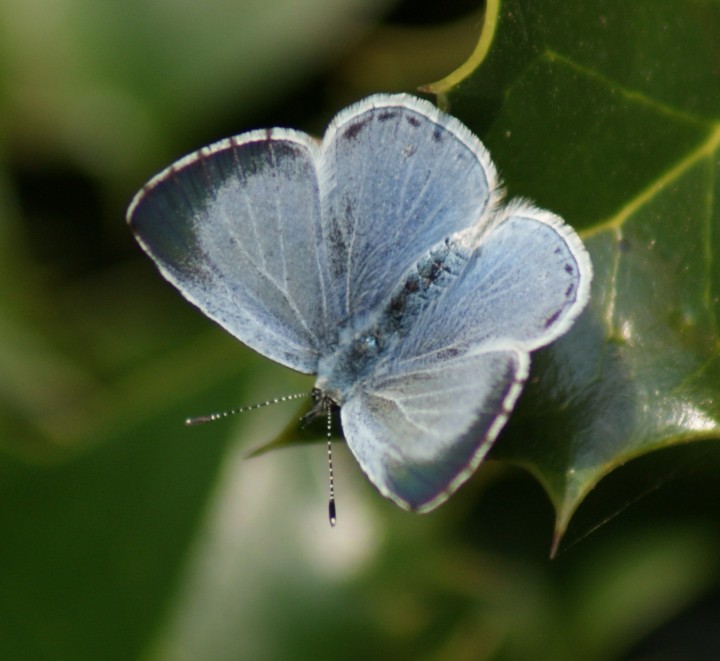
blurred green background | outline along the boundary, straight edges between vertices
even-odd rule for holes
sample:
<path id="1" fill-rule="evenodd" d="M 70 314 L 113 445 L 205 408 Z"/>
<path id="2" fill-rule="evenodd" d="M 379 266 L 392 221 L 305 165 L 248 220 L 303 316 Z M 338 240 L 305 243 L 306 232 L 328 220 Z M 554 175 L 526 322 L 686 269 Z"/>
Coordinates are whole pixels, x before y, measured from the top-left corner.
<path id="1" fill-rule="evenodd" d="M 293 126 L 319 135 L 336 110 L 373 91 L 411 90 L 445 76 L 471 55 L 483 24 L 480 1 L 290 0 L 212 0 L 197 4 L 180 0 L 5 0 L 0 7 L 0 503 L 0 660 L 176 660 L 372 658 L 465 659 L 710 659 L 720 646 L 720 491 L 716 442 L 680 445 L 640 457 L 603 480 L 579 509 L 554 560 L 548 559 L 556 519 L 550 497 L 527 471 L 492 460 L 444 506 L 425 517 L 404 513 L 375 493 L 342 443 L 334 444 L 339 524 L 330 530 L 326 517 L 327 470 L 323 445 L 299 445 L 245 460 L 247 451 L 271 440 L 299 416 L 290 403 L 206 427 L 184 428 L 184 418 L 311 388 L 312 379 L 295 375 L 249 352 L 182 300 L 135 245 L 123 218 L 132 194 L 154 173 L 187 152 L 220 138 L 261 126 Z M 527 194 L 562 212 L 589 237 L 605 211 L 583 213 L 582 182 L 549 191 L 542 177 L 562 177 L 563 144 L 554 153 L 537 138 L 553 131 L 513 116 L 509 81 L 522 90 L 520 60 L 499 48 L 482 85 L 459 87 L 448 94 L 453 110 L 491 146 L 511 194 Z M 689 84 L 699 67 L 692 29 L 702 31 L 701 43 L 720 43 L 717 2 L 658 2 L 646 16 L 629 12 L 621 46 L 640 72 L 649 49 L 687 43 L 672 56 L 677 68 L 657 75 Z M 513 449 L 534 426 L 534 407 L 554 353 L 538 359 L 539 383 L 519 406 L 519 422 L 497 441 L 520 464 Z M 710 87 L 687 102 L 716 129 L 720 110 Z M 632 30 L 667 11 L 657 44 L 636 37 Z M 617 34 L 589 45 L 600 62 L 611 60 Z M 593 156 L 580 148 L 570 165 L 598 190 L 605 184 L 576 164 Z M 623 10 L 625 2 L 584 3 L 600 18 Z M 535 5 L 562 17 L 563 4 L 546 0 Z M 616 195 L 629 178 L 609 167 Z M 718 81 L 716 52 L 702 51 L 713 74 Z M 576 27 L 568 23 L 567 43 L 581 46 Z M 518 153 L 549 167 L 526 168 Z M 563 126 L 580 127 L 582 118 L 570 113 Z M 718 354 L 717 328 L 707 333 Z M 519 29 L 531 35 L 530 13 Z"/>

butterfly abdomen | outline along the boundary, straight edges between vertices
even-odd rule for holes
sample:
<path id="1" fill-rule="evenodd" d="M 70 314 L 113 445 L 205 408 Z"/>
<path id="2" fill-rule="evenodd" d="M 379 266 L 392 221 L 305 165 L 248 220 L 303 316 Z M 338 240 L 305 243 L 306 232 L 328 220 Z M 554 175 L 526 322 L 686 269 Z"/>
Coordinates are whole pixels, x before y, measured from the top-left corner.
<path id="1" fill-rule="evenodd" d="M 392 293 L 387 306 L 381 315 L 378 324 L 381 334 L 395 334 L 404 335 L 412 325 L 415 317 L 459 277 L 470 256 L 469 250 L 451 239 L 447 239 L 424 254 L 409 272 L 402 282 Z"/>

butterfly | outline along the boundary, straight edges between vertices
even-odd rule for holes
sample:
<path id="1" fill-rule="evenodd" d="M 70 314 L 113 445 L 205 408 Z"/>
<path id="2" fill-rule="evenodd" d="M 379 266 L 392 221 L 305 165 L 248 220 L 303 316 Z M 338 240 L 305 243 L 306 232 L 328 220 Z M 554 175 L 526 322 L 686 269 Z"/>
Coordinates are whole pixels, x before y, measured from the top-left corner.
<path id="1" fill-rule="evenodd" d="M 529 373 L 530 352 L 547 345 L 568 331 L 589 300 L 592 264 L 579 236 L 558 216 L 522 200 L 504 204 L 496 169 L 484 145 L 461 122 L 424 100 L 403 94 L 375 94 L 350 106 L 334 117 L 321 141 L 287 128 L 256 130 L 215 143 L 177 161 L 148 182 L 135 197 L 128 211 L 128 222 L 143 249 L 182 295 L 248 347 L 293 370 L 316 375 L 316 409 L 338 406 L 345 441 L 367 476 L 382 494 L 407 510 L 428 511 L 442 503 L 475 471 L 508 420 Z"/>

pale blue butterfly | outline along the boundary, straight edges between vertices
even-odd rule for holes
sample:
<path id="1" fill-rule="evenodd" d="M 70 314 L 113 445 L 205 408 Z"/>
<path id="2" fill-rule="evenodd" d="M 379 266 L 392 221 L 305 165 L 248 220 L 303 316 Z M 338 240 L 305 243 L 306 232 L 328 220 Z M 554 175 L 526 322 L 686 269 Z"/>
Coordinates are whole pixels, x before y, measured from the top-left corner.
<path id="1" fill-rule="evenodd" d="M 152 179 L 134 198 L 127 217 L 139 242 L 165 276 L 185 297 L 246 345 L 279 363 L 303 373 L 316 373 L 316 409 L 338 405 L 345 440 L 366 474 L 380 492 L 408 510 L 428 511 L 446 500 L 475 470 L 504 426 L 528 376 L 530 353 L 565 334 L 588 301 L 593 267 L 580 238 L 558 216 L 519 200 L 503 206 L 495 168 L 483 144 L 459 121 L 414 96 L 376 94 L 338 113 L 320 143 L 304 133 L 285 129 L 257 130 L 219 142 L 181 159 Z"/>

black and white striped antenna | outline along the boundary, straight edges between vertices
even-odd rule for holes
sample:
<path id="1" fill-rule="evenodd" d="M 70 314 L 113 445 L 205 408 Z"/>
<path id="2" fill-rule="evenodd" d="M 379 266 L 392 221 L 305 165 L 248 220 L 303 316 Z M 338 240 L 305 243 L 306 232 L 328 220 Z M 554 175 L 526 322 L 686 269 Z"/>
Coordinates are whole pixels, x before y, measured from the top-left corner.
<path id="1" fill-rule="evenodd" d="M 257 403 L 244 407 L 240 407 L 221 412 L 187 418 L 184 423 L 189 426 L 213 422 L 233 416 L 238 414 L 263 408 L 267 406 L 286 402 L 309 396 L 308 392 L 291 394 Z"/>
<path id="2" fill-rule="evenodd" d="M 329 521 L 331 526 L 335 526 L 337 520 L 334 489 L 334 477 L 332 455 L 331 437 L 332 427 L 332 408 L 329 402 L 326 406 L 326 416 L 327 424 L 326 428 L 327 442 L 328 467 L 329 471 Z"/>
<path id="3" fill-rule="evenodd" d="M 263 408 L 272 405 L 295 400 L 313 394 L 305 392 L 287 395 L 246 406 L 209 414 L 190 417 L 185 420 L 185 425 L 192 426 L 214 422 L 239 414 Z M 334 477 L 331 440 L 332 430 L 332 405 L 328 402 L 324 402 L 326 417 L 327 452 L 329 475 L 329 497 L 328 512 L 330 525 L 335 526 L 337 520 L 334 487 Z"/>

